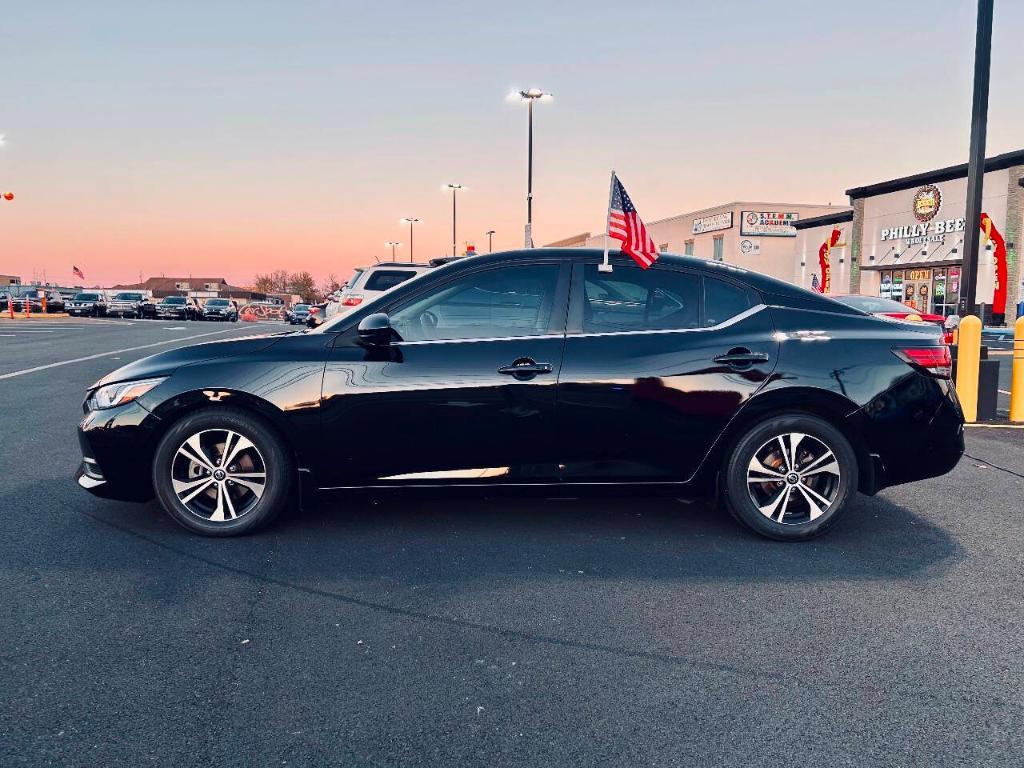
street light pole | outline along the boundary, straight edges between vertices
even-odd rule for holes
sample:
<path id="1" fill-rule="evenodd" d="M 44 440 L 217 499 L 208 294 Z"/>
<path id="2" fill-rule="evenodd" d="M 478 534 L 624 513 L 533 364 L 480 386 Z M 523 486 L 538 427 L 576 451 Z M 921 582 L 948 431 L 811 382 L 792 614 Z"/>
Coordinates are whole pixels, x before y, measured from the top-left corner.
<path id="1" fill-rule="evenodd" d="M 497 232 L 494 230 L 490 230 L 485 233 L 488 237 L 489 247 L 489 252 L 493 252 L 493 235 Z"/>
<path id="2" fill-rule="evenodd" d="M 409 227 L 410 255 L 410 263 L 413 263 L 413 251 L 414 247 L 413 236 L 413 224 L 420 222 L 420 218 L 410 217 L 406 217 L 401 220 L 402 223 L 408 223 Z"/>
<path id="3" fill-rule="evenodd" d="M 462 184 L 448 183 L 445 188 L 450 189 L 452 193 L 452 257 L 457 255 L 456 247 L 457 239 L 456 232 L 457 212 L 456 193 L 464 188 Z"/>
<path id="4" fill-rule="evenodd" d="M 976 301 L 981 208 L 984 177 L 991 54 L 991 44 L 993 17 L 993 0 L 978 0 L 973 94 L 968 173 L 966 224 L 958 313 L 961 317 L 974 314 L 976 310 Z"/>
<path id="5" fill-rule="evenodd" d="M 385 244 L 386 247 L 390 247 L 392 252 L 392 262 L 396 261 L 396 256 L 395 254 L 396 248 L 401 246 L 401 243 L 397 241 L 387 241 Z"/>
<path id="6" fill-rule="evenodd" d="M 533 247 L 532 230 L 532 196 L 533 160 L 533 120 L 534 102 L 540 99 L 551 99 L 551 94 L 544 92 L 538 88 L 531 88 L 518 91 L 519 98 L 527 102 L 528 106 L 528 178 L 527 201 L 527 221 L 525 231 L 525 245 L 528 249 Z"/>

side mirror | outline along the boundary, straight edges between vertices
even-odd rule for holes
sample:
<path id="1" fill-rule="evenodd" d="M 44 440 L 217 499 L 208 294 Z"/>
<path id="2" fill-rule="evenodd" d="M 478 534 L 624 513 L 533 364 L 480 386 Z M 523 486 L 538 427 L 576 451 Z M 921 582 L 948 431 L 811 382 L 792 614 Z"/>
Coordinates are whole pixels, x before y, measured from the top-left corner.
<path id="1" fill-rule="evenodd" d="M 374 313 L 362 319 L 357 328 L 361 344 L 369 346 L 388 346 L 396 335 L 391 325 L 389 316 L 385 313 Z"/>

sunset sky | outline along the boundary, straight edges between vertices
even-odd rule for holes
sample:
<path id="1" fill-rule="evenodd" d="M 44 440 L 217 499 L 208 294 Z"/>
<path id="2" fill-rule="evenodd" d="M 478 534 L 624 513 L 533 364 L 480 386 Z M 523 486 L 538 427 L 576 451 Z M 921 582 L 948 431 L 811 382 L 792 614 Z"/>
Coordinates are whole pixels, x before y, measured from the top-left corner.
<path id="1" fill-rule="evenodd" d="M 258 271 L 307 269 L 320 279 L 384 257 L 388 239 L 408 240 L 399 218 L 417 215 L 416 259 L 443 255 L 450 250 L 450 197 L 439 188 L 451 180 L 469 187 L 459 200 L 459 240 L 486 250 L 485 230 L 496 229 L 495 248 L 521 247 L 525 217 L 526 109 L 504 99 L 513 87 L 540 86 L 556 95 L 536 113 L 534 237 L 538 244 L 603 226 L 609 169 L 616 168 L 642 215 L 649 220 L 733 200 L 845 203 L 844 188 L 966 161 L 976 4 L 971 0 L 823 2 L 549 2 L 149 2 L 4 2 L 0 27 L 0 135 L 0 191 L 14 191 L 15 202 L 0 201 L 0 272 L 70 284 L 72 263 L 85 270 L 88 285 L 133 281 L 151 274 L 221 276 L 243 285 Z M 1024 2 L 996 0 L 988 155 L 1024 147 L 1024 76 L 1019 43 L 1024 25 Z"/>

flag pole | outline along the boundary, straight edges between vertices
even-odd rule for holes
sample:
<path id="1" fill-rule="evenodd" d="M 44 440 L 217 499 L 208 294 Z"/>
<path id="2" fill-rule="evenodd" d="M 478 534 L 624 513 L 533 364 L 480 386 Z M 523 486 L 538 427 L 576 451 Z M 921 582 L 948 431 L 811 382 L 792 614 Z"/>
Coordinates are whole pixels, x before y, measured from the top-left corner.
<path id="1" fill-rule="evenodd" d="M 612 169 L 610 180 L 608 205 L 606 212 L 606 226 L 604 238 L 604 254 L 603 261 L 598 267 L 599 272 L 612 272 L 613 268 L 609 261 L 609 220 L 611 209 L 615 179 L 615 173 Z"/>

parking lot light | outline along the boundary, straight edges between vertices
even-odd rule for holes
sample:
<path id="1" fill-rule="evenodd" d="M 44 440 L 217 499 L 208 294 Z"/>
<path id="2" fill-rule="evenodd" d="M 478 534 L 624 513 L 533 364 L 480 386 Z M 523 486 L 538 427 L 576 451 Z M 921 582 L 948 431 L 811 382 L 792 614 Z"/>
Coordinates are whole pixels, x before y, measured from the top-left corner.
<path id="1" fill-rule="evenodd" d="M 390 247 L 392 255 L 392 261 L 394 262 L 396 259 L 395 251 L 396 253 L 396 248 L 401 246 L 401 242 L 397 241 L 388 241 L 385 243 L 385 247 Z"/>
<path id="2" fill-rule="evenodd" d="M 456 244 L 457 240 L 456 233 L 457 209 L 456 204 L 456 192 L 466 189 L 463 185 L 454 183 L 449 183 L 441 188 L 444 190 L 451 190 L 452 194 L 452 257 L 457 256 L 457 249 Z"/>
<path id="3" fill-rule="evenodd" d="M 413 225 L 422 221 L 418 218 L 414 217 L 405 217 L 401 219 L 401 223 L 407 223 L 409 226 L 409 241 L 410 243 L 409 260 L 411 264 L 413 261 L 414 250 L 413 231 Z"/>

